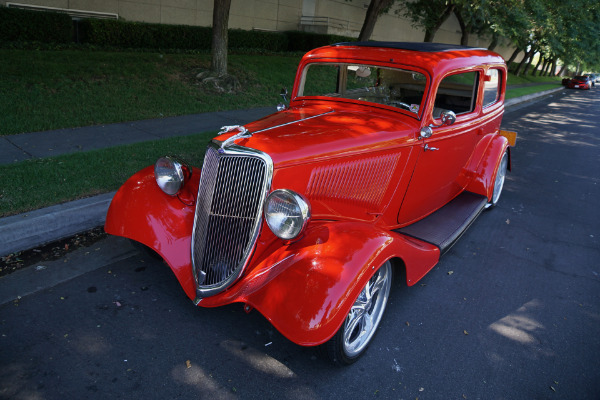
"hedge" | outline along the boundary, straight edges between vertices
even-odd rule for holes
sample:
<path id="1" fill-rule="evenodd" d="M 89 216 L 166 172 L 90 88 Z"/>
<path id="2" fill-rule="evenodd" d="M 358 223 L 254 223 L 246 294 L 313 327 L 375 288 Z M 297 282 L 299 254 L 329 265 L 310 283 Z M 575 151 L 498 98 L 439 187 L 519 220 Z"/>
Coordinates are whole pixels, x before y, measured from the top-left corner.
<path id="1" fill-rule="evenodd" d="M 30 11 L 4 7 L 0 7 L 0 41 L 15 42 L 37 41 L 55 43 L 69 43 L 76 37 L 79 43 L 110 47 L 129 48 L 160 49 L 211 50 L 212 28 L 181 25 L 171 25 L 102 19 L 83 19 L 74 24 L 68 15 L 60 13 Z M 236 29 L 229 29 L 229 49 L 248 49 L 274 52 L 297 51 L 306 51 L 332 43 L 356 40 L 348 37 L 291 31 L 285 32 L 247 31 Z M 74 29 L 78 29 L 76 35 Z"/>
<path id="2" fill-rule="evenodd" d="M 73 23 L 71 17 L 66 14 L 47 12 L 43 12 L 24 10 L 0 6 L 0 41 L 11 42 L 37 41 L 48 43 L 68 43 L 73 41 Z"/>

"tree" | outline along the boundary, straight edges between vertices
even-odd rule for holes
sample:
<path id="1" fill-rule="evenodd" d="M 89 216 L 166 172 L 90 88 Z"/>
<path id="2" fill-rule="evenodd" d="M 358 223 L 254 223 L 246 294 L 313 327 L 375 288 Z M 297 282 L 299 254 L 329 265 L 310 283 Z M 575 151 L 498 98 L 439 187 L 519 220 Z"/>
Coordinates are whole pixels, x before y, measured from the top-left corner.
<path id="1" fill-rule="evenodd" d="M 212 45 L 211 46 L 211 72 L 218 77 L 226 76 L 228 72 L 227 64 L 228 52 L 227 48 L 228 44 L 228 24 L 231 2 L 231 0 L 214 0 L 213 9 Z"/>
<path id="2" fill-rule="evenodd" d="M 403 6 L 403 15 L 411 20 L 413 27 L 424 29 L 425 33 L 424 42 L 433 42 L 436 33 L 443 24 L 450 16 L 454 12 L 455 4 L 453 1 L 439 0 L 425 0 L 407 1 L 405 0 Z"/>
<path id="3" fill-rule="evenodd" d="M 371 0 L 358 38 L 359 41 L 367 41 L 371 36 L 374 30 L 375 25 L 378 18 L 384 11 L 388 9 L 395 0 Z"/>
<path id="4" fill-rule="evenodd" d="M 467 2 L 456 0 L 454 0 L 455 6 L 453 11 L 459 23 L 461 30 L 461 45 L 467 46 L 470 34 L 476 34 L 480 36 L 490 31 L 490 25 L 488 13 L 488 8 L 485 0 L 476 0 Z"/>

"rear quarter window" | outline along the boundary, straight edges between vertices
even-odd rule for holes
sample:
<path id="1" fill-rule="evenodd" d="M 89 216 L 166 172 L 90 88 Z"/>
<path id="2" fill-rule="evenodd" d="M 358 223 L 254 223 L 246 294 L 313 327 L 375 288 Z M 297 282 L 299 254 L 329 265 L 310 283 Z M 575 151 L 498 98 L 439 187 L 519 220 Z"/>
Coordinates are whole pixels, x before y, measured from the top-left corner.
<path id="1" fill-rule="evenodd" d="M 487 77 L 484 83 L 483 100 L 483 106 L 485 107 L 497 102 L 500 96 L 500 90 L 501 72 L 497 69 L 490 69 L 487 74 Z"/>

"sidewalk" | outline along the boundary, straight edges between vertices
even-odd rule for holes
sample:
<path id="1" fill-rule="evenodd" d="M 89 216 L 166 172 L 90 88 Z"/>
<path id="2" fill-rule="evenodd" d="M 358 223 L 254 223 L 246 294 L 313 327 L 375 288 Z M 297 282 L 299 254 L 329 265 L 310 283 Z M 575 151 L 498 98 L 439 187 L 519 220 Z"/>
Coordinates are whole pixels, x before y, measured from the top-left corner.
<path id="1" fill-rule="evenodd" d="M 275 112 L 275 106 L 254 109 L 208 113 L 122 123 L 30 133 L 0 137 L 0 166 L 29 159 L 42 158 L 111 147 L 132 143 L 155 140 L 169 137 L 189 135 L 219 129 L 223 126 L 230 125 L 245 124 Z M 115 192 L 57 205 L 10 217 L 0 218 L 0 256 L 29 249 L 83 232 L 103 224 L 108 207 Z M 562 87 L 505 101 L 506 113 L 518 110 L 525 103 L 542 98 L 564 89 Z"/>

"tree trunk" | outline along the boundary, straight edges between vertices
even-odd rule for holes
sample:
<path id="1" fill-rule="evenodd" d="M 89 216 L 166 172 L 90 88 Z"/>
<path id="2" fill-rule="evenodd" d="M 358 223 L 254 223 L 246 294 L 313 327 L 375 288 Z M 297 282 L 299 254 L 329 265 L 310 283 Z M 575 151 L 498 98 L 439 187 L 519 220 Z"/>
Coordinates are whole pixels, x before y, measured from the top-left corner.
<path id="1" fill-rule="evenodd" d="M 558 76 L 564 76 L 567 66 L 568 65 L 564 64 L 563 65 L 560 70 L 558 74 Z"/>
<path id="2" fill-rule="evenodd" d="M 492 40 L 488 47 L 489 52 L 490 51 L 493 51 L 497 46 L 499 42 L 499 40 L 498 35 L 494 33 L 492 36 Z"/>
<path id="3" fill-rule="evenodd" d="M 459 23 L 461 30 L 461 45 L 466 46 L 468 46 L 468 42 L 471 29 L 470 25 L 466 24 L 459 11 L 455 9 L 454 13 Z"/>
<path id="4" fill-rule="evenodd" d="M 540 57 L 538 62 L 532 72 L 532 76 L 536 76 L 536 74 L 540 65 L 544 61 L 543 67 L 544 66 L 545 68 L 545 61 L 544 57 L 540 54 Z M 540 75 L 541 77 L 541 73 L 542 71 L 540 71 Z M 543 68 L 541 69 L 543 70 Z"/>
<path id="5" fill-rule="evenodd" d="M 557 57 L 553 58 L 550 69 L 548 72 L 548 75 L 551 76 L 556 76 L 556 71 Z"/>
<path id="6" fill-rule="evenodd" d="M 528 52 L 525 53 L 523 59 L 522 59 L 514 73 L 517 76 L 519 76 L 526 62 L 529 58 L 533 56 L 533 49 Z"/>
<path id="7" fill-rule="evenodd" d="M 371 0 L 358 38 L 359 41 L 367 41 L 371 36 L 374 30 L 375 25 L 379 16 L 383 11 L 385 9 L 392 4 L 394 0 Z"/>
<path id="8" fill-rule="evenodd" d="M 231 3 L 231 0 L 214 0 L 213 9 L 212 47 L 211 52 L 211 71 L 218 76 L 222 76 L 227 75 L 227 64 L 228 28 L 228 22 Z"/>
<path id="9" fill-rule="evenodd" d="M 510 64 L 512 64 L 516 58 L 517 56 L 521 51 L 521 49 L 517 48 L 517 50 L 516 48 L 507 62 L 507 66 L 510 70 Z"/>
<path id="10" fill-rule="evenodd" d="M 533 62 L 533 59 L 536 52 L 534 50 L 531 55 L 529 61 L 526 66 L 523 72 L 523 75 L 526 76 L 527 76 L 527 73 Z"/>
<path id="11" fill-rule="evenodd" d="M 433 27 L 429 28 L 430 29 L 426 28 L 424 42 L 433 42 L 436 33 L 443 24 L 449 17 L 452 13 L 455 7 L 455 4 L 447 4 L 446 8 Z"/>

